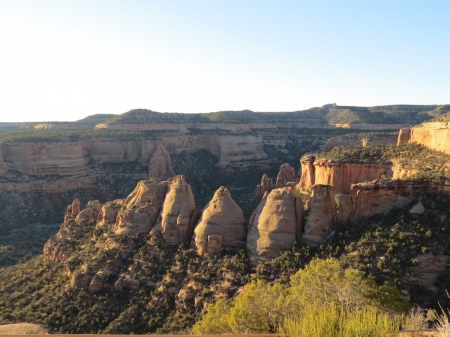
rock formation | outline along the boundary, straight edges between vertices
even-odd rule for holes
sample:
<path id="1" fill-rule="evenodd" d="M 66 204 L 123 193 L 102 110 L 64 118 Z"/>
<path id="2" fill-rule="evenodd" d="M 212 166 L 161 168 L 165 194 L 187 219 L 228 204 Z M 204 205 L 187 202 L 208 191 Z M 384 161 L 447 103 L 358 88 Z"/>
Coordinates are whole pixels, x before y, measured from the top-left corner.
<path id="1" fill-rule="evenodd" d="M 280 166 L 280 170 L 277 176 L 276 183 L 277 184 L 273 184 L 273 180 L 265 174 L 262 177 L 260 185 L 257 185 L 256 191 L 256 195 L 264 195 L 265 192 L 270 192 L 272 189 L 286 186 L 287 184 L 292 183 L 294 186 L 298 181 L 296 177 L 295 169 L 287 163 L 285 163 Z"/>
<path id="2" fill-rule="evenodd" d="M 280 170 L 277 177 L 276 184 L 277 187 L 285 187 L 288 182 L 292 182 L 295 181 L 296 177 L 295 169 L 287 163 L 285 163 L 281 165 Z"/>
<path id="3" fill-rule="evenodd" d="M 134 190 L 126 199 L 118 214 L 115 226 L 117 233 L 125 233 L 129 235 L 133 235 L 139 233 L 146 233 L 150 231 L 157 219 L 161 208 L 164 201 L 168 186 L 168 182 L 157 182 L 153 180 L 148 180 L 144 181 L 140 181 Z"/>
<path id="4" fill-rule="evenodd" d="M 336 215 L 336 207 L 335 194 L 333 186 L 329 185 L 316 184 L 314 186 L 310 201 L 309 214 L 305 227 L 302 240 L 309 245 L 318 245 L 329 232 L 330 225 L 335 221 Z"/>
<path id="5" fill-rule="evenodd" d="M 71 220 L 74 220 L 80 212 L 81 210 L 81 204 L 79 200 L 78 199 L 74 199 L 72 203 L 67 208 L 64 218 L 64 223 L 66 223 Z"/>
<path id="6" fill-rule="evenodd" d="M 165 240 L 170 243 L 175 243 L 188 242 L 192 235 L 195 224 L 192 218 L 195 211 L 195 205 L 194 196 L 191 189 L 191 186 L 185 182 L 184 176 L 176 176 L 169 181 L 168 191 L 163 204 L 161 213 L 156 225 L 156 228 L 160 230 Z M 196 220 L 198 221 L 198 216 Z"/>
<path id="7" fill-rule="evenodd" d="M 90 200 L 92 201 L 88 201 L 86 208 L 92 208 L 98 214 L 101 210 L 102 207 L 99 201 L 100 200 Z"/>
<path id="8" fill-rule="evenodd" d="M 148 179 L 166 180 L 174 176 L 175 174 L 173 170 L 172 165 L 169 154 L 163 144 L 160 144 L 157 148 L 151 159 L 149 164 Z"/>
<path id="9" fill-rule="evenodd" d="M 434 150 L 443 152 L 450 155 L 450 122 L 428 122 L 430 123 L 425 123 L 413 128 L 407 128 L 401 129 L 398 135 L 398 144 L 407 143 L 407 142 L 411 143 L 415 142 L 422 145 L 426 146 Z"/>
<path id="10" fill-rule="evenodd" d="M 234 202 L 228 189 L 222 186 L 215 192 L 213 197 L 204 210 L 201 218 L 197 226 L 194 231 L 194 236 L 192 241 L 197 249 L 199 255 L 209 254 L 218 252 L 223 249 L 232 249 L 237 248 L 243 244 L 245 240 L 245 229 L 244 216 L 239 206 Z"/>
<path id="11" fill-rule="evenodd" d="M 257 195 L 264 195 L 265 192 L 269 192 L 274 188 L 273 181 L 272 179 L 267 176 L 267 174 L 264 174 L 262 177 L 260 185 L 257 185 L 256 194 Z"/>
<path id="12" fill-rule="evenodd" d="M 302 176 L 300 180 L 299 187 L 302 188 L 311 189 L 313 185 L 317 184 L 328 185 L 332 185 L 337 193 L 345 192 L 350 193 L 350 185 L 357 183 L 376 180 L 382 177 L 392 177 L 392 171 L 391 167 L 382 166 L 370 164 L 361 164 L 333 161 L 326 159 L 317 159 L 313 156 L 309 156 L 301 158 Z"/>
<path id="13" fill-rule="evenodd" d="M 119 200 L 110 201 L 105 203 L 102 207 L 99 213 L 96 226 L 98 227 L 107 226 L 115 224 L 118 213 L 123 204 L 124 200 L 118 199 Z"/>
<path id="14" fill-rule="evenodd" d="M 75 221 L 75 222 L 79 225 L 83 224 L 92 220 L 96 220 L 97 218 L 97 213 L 91 208 L 87 208 L 83 210 L 76 216 Z"/>
<path id="15" fill-rule="evenodd" d="M 281 251 L 290 249 L 293 243 L 299 236 L 302 230 L 304 215 L 304 209 L 301 197 L 296 195 L 294 189 L 287 187 L 272 190 L 269 194 L 266 192 L 262 200 L 250 219 L 246 245 L 251 264 L 255 265 L 260 262 L 272 259 L 278 256 Z"/>

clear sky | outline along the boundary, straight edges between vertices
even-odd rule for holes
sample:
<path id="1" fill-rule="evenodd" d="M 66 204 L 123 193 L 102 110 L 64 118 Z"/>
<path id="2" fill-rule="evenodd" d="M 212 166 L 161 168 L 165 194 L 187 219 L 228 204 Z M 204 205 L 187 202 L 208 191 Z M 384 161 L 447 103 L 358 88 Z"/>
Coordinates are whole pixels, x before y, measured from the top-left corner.
<path id="1" fill-rule="evenodd" d="M 224 110 L 289 111 L 305 109 L 330 103 L 365 106 L 393 104 L 450 104 L 450 1 L 444 0 L 307 1 L 221 0 L 102 1 L 66 0 L 0 0 L 0 122 L 14 121 L 75 120 L 96 113 L 122 113 L 134 108 L 144 108 L 164 112 L 207 112 Z"/>

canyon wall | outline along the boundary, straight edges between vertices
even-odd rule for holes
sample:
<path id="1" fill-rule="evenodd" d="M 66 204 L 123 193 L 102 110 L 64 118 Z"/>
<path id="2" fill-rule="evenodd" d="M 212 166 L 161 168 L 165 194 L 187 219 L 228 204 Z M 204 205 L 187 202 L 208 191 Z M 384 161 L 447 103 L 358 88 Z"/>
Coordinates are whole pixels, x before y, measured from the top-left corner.
<path id="1" fill-rule="evenodd" d="M 390 166 L 382 166 L 370 164 L 362 164 L 334 161 L 326 159 L 317 159 L 313 156 L 308 156 L 301 159 L 302 174 L 300 179 L 299 188 L 310 189 L 316 184 L 327 185 L 333 185 L 335 193 L 350 192 L 350 185 L 357 183 L 376 180 L 384 177 L 388 178 L 392 177 L 392 170 Z"/>
<path id="2" fill-rule="evenodd" d="M 407 142 L 411 143 L 415 142 L 422 145 L 426 146 L 434 150 L 443 152 L 450 155 L 450 122 L 428 122 L 412 128 L 407 128 L 401 129 L 398 135 L 398 144 L 407 143 Z"/>

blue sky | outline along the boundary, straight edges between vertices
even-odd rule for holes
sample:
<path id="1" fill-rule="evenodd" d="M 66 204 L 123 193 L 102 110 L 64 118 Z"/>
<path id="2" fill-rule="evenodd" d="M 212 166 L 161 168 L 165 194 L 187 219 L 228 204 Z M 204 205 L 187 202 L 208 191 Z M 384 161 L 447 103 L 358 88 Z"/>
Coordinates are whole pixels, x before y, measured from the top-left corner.
<path id="1" fill-rule="evenodd" d="M 330 103 L 365 106 L 393 104 L 450 104 L 450 1 L 394 1 L 194 1 L 97 1 L 3 0 L 0 4 L 0 122 L 14 121 L 75 120 L 96 113 L 122 113 L 134 108 L 144 108 L 164 112 L 207 112 L 224 110 L 289 111 L 305 109 Z"/>

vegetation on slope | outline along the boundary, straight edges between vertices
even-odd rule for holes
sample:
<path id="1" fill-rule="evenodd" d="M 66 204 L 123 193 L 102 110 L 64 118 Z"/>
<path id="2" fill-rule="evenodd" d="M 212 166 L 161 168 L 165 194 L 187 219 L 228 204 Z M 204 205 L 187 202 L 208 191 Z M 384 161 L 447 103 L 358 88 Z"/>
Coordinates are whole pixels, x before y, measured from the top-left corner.
<path id="1" fill-rule="evenodd" d="M 83 123 L 96 124 L 104 122 L 113 118 L 117 116 L 116 114 L 93 114 L 95 115 L 90 115 L 82 119 L 76 121 L 76 123 Z"/>
<path id="2" fill-rule="evenodd" d="M 385 283 L 408 291 L 412 302 L 437 307 L 437 300 L 447 308 L 450 303 L 445 303 L 445 289 L 449 289 L 448 280 L 449 270 L 443 270 L 436 280 L 437 293 L 420 284 L 411 284 L 403 280 L 409 268 L 417 266 L 419 257 L 424 254 L 450 255 L 450 237 L 444 234 L 450 231 L 450 197 L 429 195 L 421 199 L 427 211 L 421 216 L 412 216 L 409 212 L 412 204 L 386 214 L 362 220 L 356 223 L 334 224 L 332 235 L 318 249 L 311 249 L 301 244 L 295 244 L 292 250 L 283 253 L 276 259 L 259 265 L 252 271 L 249 267 L 244 250 L 205 257 L 200 257 L 191 249 L 182 245 L 169 245 L 154 231 L 147 235 L 130 238 L 113 234 L 109 228 L 97 228 L 91 223 L 81 227 L 71 223 L 67 226 L 73 231 L 70 235 L 54 237 L 69 255 L 67 266 L 75 273 L 85 265 L 95 271 L 96 267 L 108 268 L 112 273 L 105 280 L 105 287 L 97 292 L 71 286 L 71 278 L 65 275 L 61 264 L 45 260 L 40 255 L 23 263 L 1 269 L 0 274 L 0 318 L 0 324 L 27 322 L 45 324 L 52 333 L 169 333 L 186 332 L 200 319 L 206 308 L 221 299 L 228 305 L 240 287 L 252 281 L 274 289 L 288 289 L 305 280 L 307 269 L 299 271 L 315 259 L 338 258 L 343 267 L 355 271 L 347 273 L 379 293 L 375 296 L 364 297 L 369 305 L 373 306 L 374 301 L 397 298 L 398 291 L 391 287 L 383 288 Z M 140 280 L 140 286 L 136 288 L 125 287 L 122 291 L 114 291 L 113 284 L 123 274 L 132 275 L 133 279 Z M 105 249 L 105 243 L 114 241 L 120 246 L 112 250 Z M 303 286 L 317 284 L 317 280 L 306 282 Z M 378 295 L 384 289 L 387 297 Z M 297 273 L 303 277 L 292 278 Z M 377 303 L 378 308 L 388 308 Z M 273 326 L 263 333 L 273 331 Z"/>
<path id="3" fill-rule="evenodd" d="M 301 111 L 285 112 L 255 112 L 250 110 L 236 111 L 225 111 L 206 113 L 185 114 L 183 113 L 161 113 L 144 109 L 135 109 L 106 121 L 107 124 L 142 123 L 215 123 L 219 122 L 230 123 L 255 123 L 259 122 L 274 123 L 310 123 L 333 124 L 417 124 L 446 112 L 443 106 L 433 105 L 401 105 L 366 107 L 338 106 L 335 104 L 329 104 L 324 106 Z"/>
<path id="4" fill-rule="evenodd" d="M 406 143 L 399 146 L 391 145 L 384 146 L 382 145 L 376 145 L 364 148 L 356 147 L 336 147 L 328 152 L 304 154 L 304 158 L 313 156 L 316 160 L 327 160 L 339 162 L 362 164 L 389 165 L 395 164 L 402 169 L 418 172 L 408 178 L 413 179 L 450 180 L 450 155 L 438 151 L 432 150 L 424 146 L 414 143 Z"/>
<path id="5" fill-rule="evenodd" d="M 401 320 L 399 315 L 408 311 L 409 305 L 407 301 L 401 297 L 397 289 L 386 284 L 378 287 L 371 278 L 365 278 L 363 273 L 354 269 L 344 269 L 338 260 L 331 258 L 325 260 L 315 259 L 290 277 L 290 286 L 284 286 L 280 283 L 268 284 L 262 281 L 254 281 L 246 286 L 232 301 L 218 301 L 194 326 L 192 331 L 196 334 L 275 333 L 292 330 L 294 322 L 292 318 L 301 319 L 303 324 L 297 324 L 297 328 L 303 329 L 320 330 L 328 325 L 329 333 L 315 334 L 308 333 L 304 336 L 342 336 L 338 331 L 352 326 L 352 321 L 357 322 L 356 314 L 366 313 L 372 319 L 379 315 L 383 317 L 388 325 L 388 332 L 394 332 L 399 329 Z M 392 322 L 387 317 L 387 313 L 394 314 Z M 352 327 L 362 329 L 362 324 Z M 345 323 L 345 317 L 351 321 Z M 370 326 L 372 330 L 375 323 Z M 332 322 L 335 317 L 337 322 Z"/>

